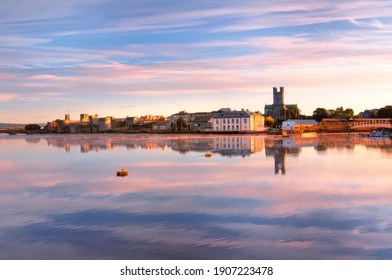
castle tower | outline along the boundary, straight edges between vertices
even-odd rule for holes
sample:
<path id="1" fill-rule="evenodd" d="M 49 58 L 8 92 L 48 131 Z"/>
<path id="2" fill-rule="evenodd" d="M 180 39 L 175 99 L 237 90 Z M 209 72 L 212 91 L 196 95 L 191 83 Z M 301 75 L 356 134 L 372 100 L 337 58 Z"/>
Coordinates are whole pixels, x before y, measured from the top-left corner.
<path id="1" fill-rule="evenodd" d="M 273 87 L 273 105 L 280 105 L 284 104 L 284 87 L 280 87 L 280 91 L 277 90 L 277 87 Z"/>
<path id="2" fill-rule="evenodd" d="M 69 114 L 65 114 L 65 118 L 64 122 L 65 124 L 69 124 L 70 122 L 70 115 Z"/>
<path id="3" fill-rule="evenodd" d="M 80 122 L 89 122 L 89 115 L 87 114 L 80 114 Z"/>

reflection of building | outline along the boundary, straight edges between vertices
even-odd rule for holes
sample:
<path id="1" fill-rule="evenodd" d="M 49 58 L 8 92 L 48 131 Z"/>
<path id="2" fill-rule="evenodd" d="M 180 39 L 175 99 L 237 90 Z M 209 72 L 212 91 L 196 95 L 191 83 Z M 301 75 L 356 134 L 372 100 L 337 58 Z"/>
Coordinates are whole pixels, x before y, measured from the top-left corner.
<path id="1" fill-rule="evenodd" d="M 247 156 L 255 152 L 261 151 L 264 147 L 264 137 L 254 136 L 228 136 L 224 137 L 218 137 L 214 138 L 214 152 L 218 153 L 225 156 Z"/>
<path id="2" fill-rule="evenodd" d="M 189 138 L 180 138 L 170 139 L 168 142 L 168 147 L 169 147 L 173 150 L 177 151 L 181 153 L 186 153 L 190 151 L 194 151 L 205 152 L 209 151 L 213 149 L 213 138 L 209 137 L 191 137 Z"/>
<path id="3" fill-rule="evenodd" d="M 298 155 L 301 151 L 301 142 L 297 142 L 293 139 L 266 139 L 265 144 L 265 152 L 267 157 L 274 156 L 274 169 L 276 175 L 280 173 L 284 176 L 286 173 L 286 154 L 294 155 Z"/>

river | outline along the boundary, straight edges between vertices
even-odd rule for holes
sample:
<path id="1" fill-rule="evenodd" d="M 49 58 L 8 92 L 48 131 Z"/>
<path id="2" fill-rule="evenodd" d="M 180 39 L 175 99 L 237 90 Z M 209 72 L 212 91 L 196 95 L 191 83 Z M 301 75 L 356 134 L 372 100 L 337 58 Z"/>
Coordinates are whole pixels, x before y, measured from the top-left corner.
<path id="1" fill-rule="evenodd" d="M 102 135 L 3 135 L 0 140 L 0 259 L 257 259 L 392 259 L 392 144 L 390 139 L 373 139 L 331 134 L 304 138 L 293 136 L 286 138 L 262 135 L 258 136 L 224 135 Z M 128 169 L 128 176 L 116 177 L 116 170 Z"/>

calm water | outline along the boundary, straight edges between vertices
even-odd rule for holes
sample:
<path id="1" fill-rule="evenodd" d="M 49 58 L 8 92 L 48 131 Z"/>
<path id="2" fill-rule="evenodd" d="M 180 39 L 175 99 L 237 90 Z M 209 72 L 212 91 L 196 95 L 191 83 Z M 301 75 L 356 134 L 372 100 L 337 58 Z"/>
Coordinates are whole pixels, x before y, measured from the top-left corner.
<path id="1" fill-rule="evenodd" d="M 269 136 L 183 136 L 125 135 L 12 136 L 1 134 L 0 140 L 0 259 L 392 259 L 392 140 L 361 139 L 344 135 L 328 135 L 311 138 L 276 138 Z M 130 172 L 128 177 L 115 177 L 116 170 L 124 168 Z M 212 157 L 206 159 L 205 152 L 212 152 Z"/>

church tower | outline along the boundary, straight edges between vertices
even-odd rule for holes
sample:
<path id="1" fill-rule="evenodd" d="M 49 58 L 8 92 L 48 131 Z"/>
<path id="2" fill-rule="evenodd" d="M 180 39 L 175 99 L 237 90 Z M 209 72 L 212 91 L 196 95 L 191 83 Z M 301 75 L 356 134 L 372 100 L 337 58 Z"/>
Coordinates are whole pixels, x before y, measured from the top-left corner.
<path id="1" fill-rule="evenodd" d="M 280 91 L 278 91 L 277 87 L 273 87 L 273 105 L 283 105 L 284 103 L 284 87 L 281 86 L 280 89 Z"/>

